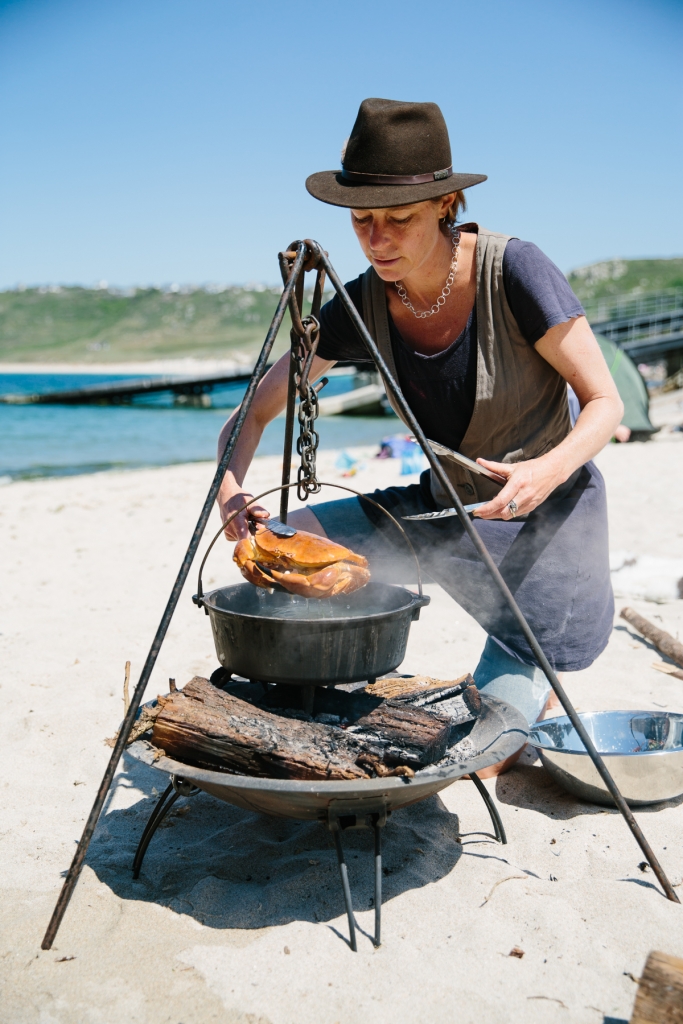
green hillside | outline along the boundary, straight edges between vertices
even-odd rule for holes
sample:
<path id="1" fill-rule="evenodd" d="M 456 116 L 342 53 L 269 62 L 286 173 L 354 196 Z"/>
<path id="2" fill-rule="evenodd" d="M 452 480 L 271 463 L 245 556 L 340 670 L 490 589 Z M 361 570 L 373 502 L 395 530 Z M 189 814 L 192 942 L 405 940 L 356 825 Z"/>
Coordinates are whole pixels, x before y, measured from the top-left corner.
<path id="1" fill-rule="evenodd" d="M 253 356 L 259 350 L 277 304 L 279 290 L 238 288 L 161 290 L 156 288 L 120 290 L 55 287 L 0 291 L 0 362 L 72 362 L 102 364 L 190 356 L 200 358 L 233 358 L 237 353 Z M 569 274 L 569 281 L 589 313 L 611 301 L 672 289 L 683 289 L 683 258 L 660 260 L 609 260 L 576 269 Z M 289 324 L 287 319 L 280 333 L 275 354 L 283 351 L 288 343 Z"/>
<path id="2" fill-rule="evenodd" d="M 683 258 L 672 259 L 614 260 L 605 261 L 578 268 L 568 275 L 568 279 L 573 289 L 590 314 L 591 308 L 608 303 L 612 299 L 637 298 L 649 293 L 665 291 L 671 289 L 683 289 Z"/>
<path id="3" fill-rule="evenodd" d="M 75 287 L 51 287 L 0 292 L 0 361 L 43 362 L 90 362 L 94 364 L 185 356 L 229 358 L 240 352 L 252 355 L 260 348 L 277 304 L 279 293 L 277 289 L 251 290 L 233 287 L 219 291 L 189 290 L 130 289 L 126 292 Z M 280 349 L 287 343 L 289 324 L 288 319 L 281 330 Z"/>

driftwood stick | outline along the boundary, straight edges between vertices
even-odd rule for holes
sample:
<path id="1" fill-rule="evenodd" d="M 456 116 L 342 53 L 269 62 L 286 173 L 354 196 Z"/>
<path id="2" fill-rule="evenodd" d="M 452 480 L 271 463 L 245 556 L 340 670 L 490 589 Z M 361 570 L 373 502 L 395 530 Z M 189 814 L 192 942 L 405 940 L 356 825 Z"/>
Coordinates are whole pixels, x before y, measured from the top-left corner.
<path id="1" fill-rule="evenodd" d="M 652 668 L 681 680 L 683 680 L 683 669 L 678 669 L 674 666 L 664 662 L 656 662 L 652 664 Z"/>
<path id="2" fill-rule="evenodd" d="M 679 667 L 683 668 L 683 644 L 678 641 L 667 632 L 658 627 L 629 607 L 624 607 L 619 614 L 647 639 L 651 641 L 660 652 L 676 663 Z"/>
<path id="3" fill-rule="evenodd" d="M 126 741 L 126 745 L 130 745 L 138 739 L 152 727 L 157 716 L 160 712 L 165 698 L 158 695 L 156 706 L 151 708 L 144 706 L 140 709 Z M 105 739 L 106 745 L 113 748 L 117 742 L 120 730 L 119 729 L 114 737 Z"/>
<path id="4" fill-rule="evenodd" d="M 649 955 L 639 983 L 630 1024 L 683 1024 L 683 960 L 654 950 Z"/>
<path id="5" fill-rule="evenodd" d="M 130 681 L 131 662 L 126 660 L 125 667 L 123 690 L 124 716 L 127 714 L 130 703 L 129 685 Z"/>

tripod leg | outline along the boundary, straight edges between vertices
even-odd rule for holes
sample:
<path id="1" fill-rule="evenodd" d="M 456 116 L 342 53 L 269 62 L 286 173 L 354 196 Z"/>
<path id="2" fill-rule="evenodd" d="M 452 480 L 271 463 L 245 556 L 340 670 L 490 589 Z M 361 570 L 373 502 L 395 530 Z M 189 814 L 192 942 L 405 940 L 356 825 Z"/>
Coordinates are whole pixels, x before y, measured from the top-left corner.
<path id="1" fill-rule="evenodd" d="M 149 844 L 155 831 L 180 794 L 175 790 L 172 782 L 163 793 L 152 813 L 145 827 L 135 854 L 133 865 L 133 878 L 137 880 Z"/>
<path id="2" fill-rule="evenodd" d="M 503 844 L 507 844 L 507 840 L 505 830 L 497 808 L 482 780 L 473 771 L 470 776 L 486 805 L 489 812 L 497 841 Z"/>
<path id="3" fill-rule="evenodd" d="M 357 945 L 354 914 L 352 905 L 347 866 L 345 862 L 339 829 L 334 829 L 333 833 L 339 866 L 349 927 L 350 944 L 352 951 L 357 952 Z"/>
<path id="4" fill-rule="evenodd" d="M 374 943 L 375 947 L 381 946 L 381 915 L 382 893 L 382 861 L 381 838 L 381 827 L 376 821 L 373 826 L 374 834 L 374 852 L 375 874 L 374 898 L 375 920 L 375 926 Z"/>

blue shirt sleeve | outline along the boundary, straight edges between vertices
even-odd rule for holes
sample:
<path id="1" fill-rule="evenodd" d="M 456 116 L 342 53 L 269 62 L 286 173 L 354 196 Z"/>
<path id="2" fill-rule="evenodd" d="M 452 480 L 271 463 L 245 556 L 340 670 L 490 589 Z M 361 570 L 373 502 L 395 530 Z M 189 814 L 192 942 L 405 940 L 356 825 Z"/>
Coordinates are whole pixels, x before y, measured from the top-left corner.
<path id="1" fill-rule="evenodd" d="M 542 338 L 550 328 L 578 316 L 585 315 L 585 311 L 562 272 L 535 244 L 512 237 L 507 244 L 503 259 L 503 274 L 505 291 L 508 303 L 523 336 L 532 345 Z"/>

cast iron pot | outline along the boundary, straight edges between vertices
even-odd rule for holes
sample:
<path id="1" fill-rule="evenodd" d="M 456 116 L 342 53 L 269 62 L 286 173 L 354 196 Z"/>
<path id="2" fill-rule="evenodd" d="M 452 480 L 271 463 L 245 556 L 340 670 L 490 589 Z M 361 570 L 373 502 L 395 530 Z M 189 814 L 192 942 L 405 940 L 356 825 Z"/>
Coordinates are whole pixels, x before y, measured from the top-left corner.
<path id="1" fill-rule="evenodd" d="M 395 669 L 404 659 L 411 622 L 417 619 L 421 608 L 430 602 L 428 596 L 413 593 L 399 586 L 371 582 L 355 593 L 323 600 L 309 599 L 276 590 L 271 592 L 246 583 L 220 588 L 195 599 L 209 614 L 218 658 L 224 669 L 250 679 L 306 686 L 353 682 L 374 678 Z"/>
<path id="2" fill-rule="evenodd" d="M 401 523 L 373 499 L 344 485 L 320 482 L 320 486 L 331 487 L 357 495 L 374 506 L 392 522 L 404 539 L 415 561 L 418 585 L 418 595 L 398 586 L 371 582 L 355 593 L 324 599 L 308 599 L 289 593 L 276 586 L 270 591 L 247 583 L 225 587 L 203 594 L 202 573 L 211 550 L 230 522 L 253 503 L 276 491 L 283 491 L 298 485 L 294 483 L 274 488 L 252 498 L 230 516 L 212 539 L 200 565 L 197 594 L 192 598 L 210 617 L 217 655 L 223 669 L 252 680 L 305 686 L 330 685 L 371 680 L 395 669 L 404 659 L 411 622 L 419 618 L 420 609 L 431 601 L 423 594 L 420 568 L 416 553 Z M 274 523 L 275 533 L 289 528 L 280 523 Z"/>

